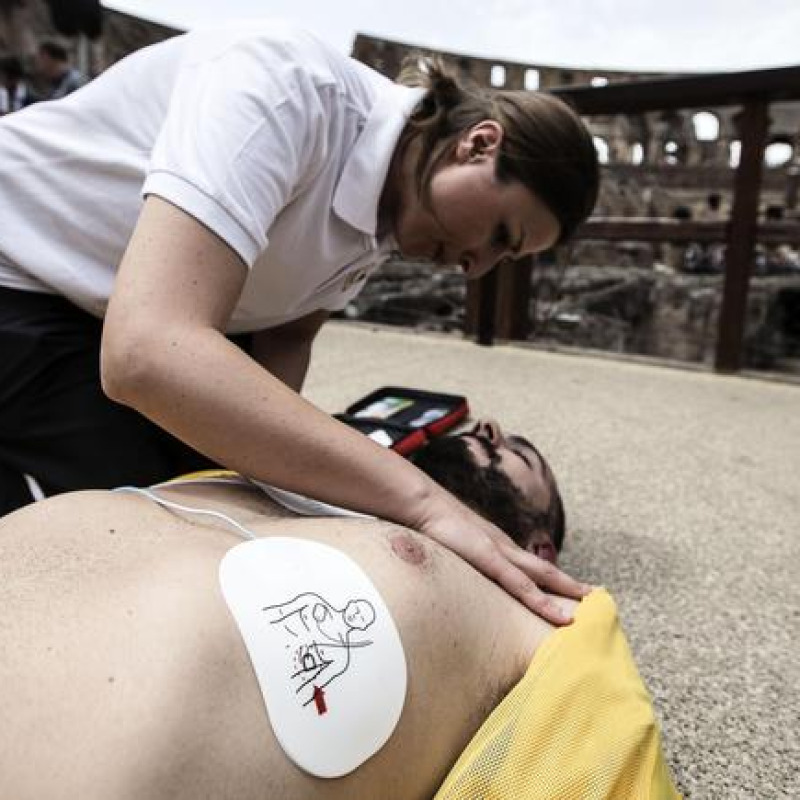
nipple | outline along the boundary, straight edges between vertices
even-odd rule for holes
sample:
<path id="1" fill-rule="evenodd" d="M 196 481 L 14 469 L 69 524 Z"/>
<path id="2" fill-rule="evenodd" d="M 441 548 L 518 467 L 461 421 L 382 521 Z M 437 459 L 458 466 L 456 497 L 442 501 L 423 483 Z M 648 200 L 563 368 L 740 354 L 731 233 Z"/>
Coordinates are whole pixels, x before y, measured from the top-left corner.
<path id="1" fill-rule="evenodd" d="M 407 532 L 390 534 L 391 547 L 394 554 L 411 565 L 419 566 L 425 563 L 426 557 L 424 546 L 411 534 Z"/>

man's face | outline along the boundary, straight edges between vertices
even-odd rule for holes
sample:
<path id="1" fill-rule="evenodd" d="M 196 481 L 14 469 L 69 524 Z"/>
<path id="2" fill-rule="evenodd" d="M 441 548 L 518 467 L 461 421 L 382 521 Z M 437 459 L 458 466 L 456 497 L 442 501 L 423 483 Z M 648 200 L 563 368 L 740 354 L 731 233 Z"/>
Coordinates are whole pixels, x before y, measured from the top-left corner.
<path id="1" fill-rule="evenodd" d="M 539 456 L 532 446 L 523 437 L 506 434 L 494 419 L 479 420 L 472 430 L 462 435 L 477 465 L 482 467 L 494 463 L 497 468 L 506 475 L 511 482 L 537 511 L 546 511 L 551 500 L 551 493 L 544 466 Z"/>
<path id="2" fill-rule="evenodd" d="M 507 478 L 529 504 L 531 509 L 538 513 L 549 513 L 553 493 L 545 464 L 533 446 L 521 436 L 506 435 L 495 420 L 480 420 L 471 431 L 461 435 L 475 463 L 481 468 L 491 464 Z M 550 534 L 544 530 L 535 530 L 530 532 L 526 549 L 546 560 L 556 563 L 558 555 L 556 546 Z"/>
<path id="3" fill-rule="evenodd" d="M 393 231 L 400 250 L 405 257 L 429 260 L 440 265 L 460 265 L 469 280 L 479 278 L 504 259 L 517 258 L 549 248 L 557 241 L 560 229 L 557 219 L 539 198 L 518 181 L 502 182 L 496 178 L 496 164 L 503 128 L 493 121 L 485 121 L 462 136 L 453 155 L 437 169 L 431 179 L 429 203 L 425 204 L 417 194 L 413 181 L 407 177 L 394 220 Z"/>

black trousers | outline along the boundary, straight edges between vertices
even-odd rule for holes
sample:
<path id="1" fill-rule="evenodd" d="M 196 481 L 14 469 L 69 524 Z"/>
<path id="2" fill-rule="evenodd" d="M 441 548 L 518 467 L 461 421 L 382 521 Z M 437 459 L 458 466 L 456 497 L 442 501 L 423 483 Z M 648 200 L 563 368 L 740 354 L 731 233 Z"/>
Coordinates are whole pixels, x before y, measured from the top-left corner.
<path id="1" fill-rule="evenodd" d="M 108 399 L 101 390 L 99 371 L 99 357 L 102 323 L 62 297 L 0 288 L 0 516 L 33 500 L 23 475 L 32 475 L 48 496 L 70 490 L 151 484 L 185 472 L 214 466 L 210 461 L 135 412 Z"/>

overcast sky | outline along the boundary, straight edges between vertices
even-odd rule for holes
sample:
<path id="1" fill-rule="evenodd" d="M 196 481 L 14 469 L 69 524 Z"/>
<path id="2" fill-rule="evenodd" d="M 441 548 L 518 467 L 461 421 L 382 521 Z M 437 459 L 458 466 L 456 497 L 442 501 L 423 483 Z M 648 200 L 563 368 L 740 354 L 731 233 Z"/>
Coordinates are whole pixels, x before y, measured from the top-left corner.
<path id="1" fill-rule="evenodd" d="M 529 0 L 223 0 L 103 0 L 107 6 L 185 28 L 227 17 L 277 16 L 300 22 L 348 53 L 356 31 L 467 54 L 543 64 L 652 70 L 732 70 L 800 64 L 800 0 Z"/>

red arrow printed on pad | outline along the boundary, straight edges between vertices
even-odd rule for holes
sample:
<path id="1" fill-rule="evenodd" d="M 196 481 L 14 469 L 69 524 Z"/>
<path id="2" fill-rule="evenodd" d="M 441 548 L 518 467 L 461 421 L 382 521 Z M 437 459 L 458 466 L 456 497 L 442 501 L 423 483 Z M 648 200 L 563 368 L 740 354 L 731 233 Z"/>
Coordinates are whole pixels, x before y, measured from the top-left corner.
<path id="1" fill-rule="evenodd" d="M 322 689 L 314 685 L 313 698 L 318 715 L 321 715 L 327 713 L 327 706 L 325 702 L 325 694 Z"/>

